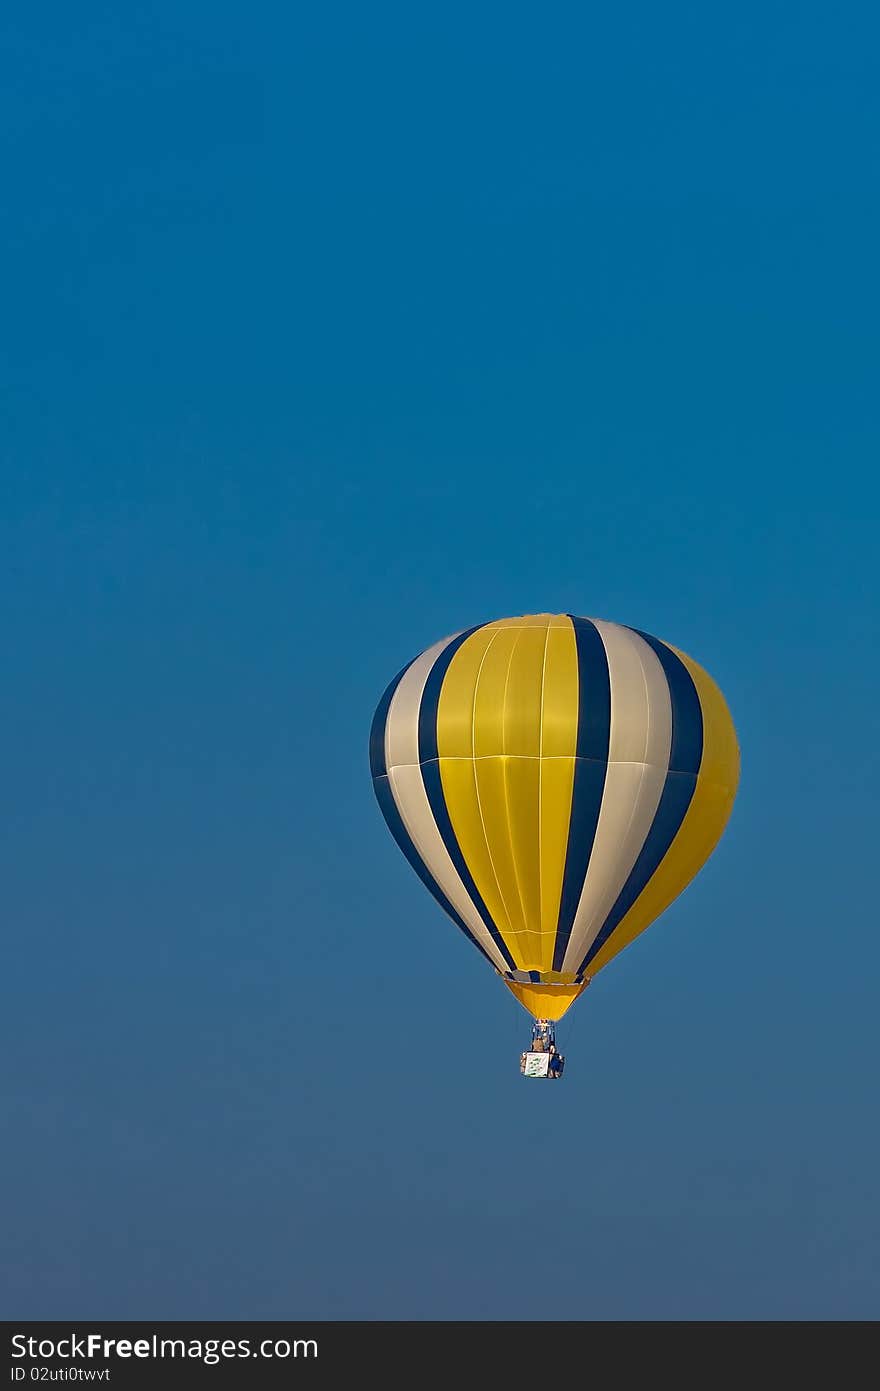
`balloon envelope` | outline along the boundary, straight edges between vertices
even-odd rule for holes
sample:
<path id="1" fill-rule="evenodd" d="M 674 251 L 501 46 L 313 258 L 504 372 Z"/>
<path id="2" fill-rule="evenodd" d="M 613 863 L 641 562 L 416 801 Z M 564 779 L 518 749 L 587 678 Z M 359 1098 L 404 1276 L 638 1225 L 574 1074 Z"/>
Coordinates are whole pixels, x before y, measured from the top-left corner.
<path id="1" fill-rule="evenodd" d="M 533 1016 L 559 1020 L 590 979 L 652 922 L 688 884 L 715 848 L 730 814 L 739 778 L 739 749 L 731 716 L 717 685 L 693 659 L 656 637 L 616 623 L 567 615 L 541 614 L 495 620 L 444 638 L 412 660 L 391 682 L 375 711 L 370 742 L 371 771 L 378 802 L 396 842 L 437 901 Z"/>

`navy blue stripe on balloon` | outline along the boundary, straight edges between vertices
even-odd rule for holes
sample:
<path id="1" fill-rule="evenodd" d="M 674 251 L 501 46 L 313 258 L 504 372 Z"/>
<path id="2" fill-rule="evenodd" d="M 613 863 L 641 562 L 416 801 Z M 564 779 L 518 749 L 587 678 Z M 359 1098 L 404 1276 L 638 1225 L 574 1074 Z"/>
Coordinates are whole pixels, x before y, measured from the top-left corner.
<path id="1" fill-rule="evenodd" d="M 439 654 L 430 671 L 426 680 L 419 711 L 418 743 L 419 747 L 419 762 L 424 763 L 438 759 L 437 724 L 440 692 L 445 676 L 454 657 L 466 640 L 483 625 L 475 625 L 454 637 Z"/>
<path id="2" fill-rule="evenodd" d="M 661 663 L 668 683 L 672 707 L 672 739 L 668 771 L 698 774 L 703 754 L 703 716 L 698 694 L 692 678 L 684 663 L 666 644 L 640 630 L 634 630 L 651 647 Z"/>
<path id="3" fill-rule="evenodd" d="M 435 823 L 454 866 L 470 899 L 510 969 L 516 969 L 516 964 L 475 883 L 457 842 L 449 815 L 442 786 L 439 758 L 421 765 L 421 772 L 426 793 Z"/>
<path id="4" fill-rule="evenodd" d="M 689 672 L 674 652 L 656 639 L 640 633 L 656 654 L 664 669 L 670 694 L 672 717 L 672 734 L 669 766 L 659 804 L 643 847 L 616 901 L 578 970 L 579 975 L 585 971 L 645 888 L 663 860 L 680 828 L 694 794 L 703 750 L 703 719 L 698 693 Z"/>
<path id="5" fill-rule="evenodd" d="M 374 778 L 382 776 L 386 773 L 385 736 L 387 717 L 392 699 L 403 676 L 413 663 L 409 661 L 398 673 L 386 688 L 377 706 L 371 726 L 369 744 L 369 754 L 371 773 Z"/>
<path id="6" fill-rule="evenodd" d="M 396 804 L 387 774 L 374 778 L 373 787 L 380 808 L 391 833 L 406 858 L 422 882 L 438 903 L 469 940 L 480 952 L 494 969 L 498 968 L 443 892 L 421 858 L 403 822 Z"/>
<path id="7" fill-rule="evenodd" d="M 605 786 L 610 738 L 611 701 L 609 668 L 605 647 L 597 628 L 590 620 L 569 615 L 574 628 L 578 665 L 578 725 L 568 840 L 552 969 L 560 972 L 569 942 L 593 847 Z"/>
<path id="8" fill-rule="evenodd" d="M 461 851 L 452 826 L 442 786 L 437 737 L 437 722 L 440 694 L 444 678 L 456 653 L 467 639 L 483 625 L 476 625 L 455 637 L 439 655 L 426 680 L 419 711 L 419 756 L 423 782 L 435 823 L 454 866 L 468 895 L 508 966 L 515 970 L 515 962 L 477 887 Z"/>

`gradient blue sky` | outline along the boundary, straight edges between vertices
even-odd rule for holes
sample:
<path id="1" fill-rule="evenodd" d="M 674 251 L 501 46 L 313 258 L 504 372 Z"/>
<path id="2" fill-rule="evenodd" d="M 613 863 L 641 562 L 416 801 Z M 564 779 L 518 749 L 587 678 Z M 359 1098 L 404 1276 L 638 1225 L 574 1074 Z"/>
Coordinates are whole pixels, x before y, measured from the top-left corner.
<path id="1" fill-rule="evenodd" d="M 11 1318 L 838 1319 L 880 1315 L 876 854 L 878 690 L 879 22 L 873 5 L 800 5 L 261 5 L 179 0 L 155 6 L 33 4 L 3 18 L 2 629 L 4 993 L 3 1310 Z M 404 660 L 448 632 L 494 617 L 545 609 L 604 617 L 651 630 L 696 656 L 726 691 L 743 747 L 742 791 L 720 850 L 680 901 L 602 974 L 563 1024 L 566 1080 L 554 1089 L 524 1083 L 516 1067 L 529 1019 L 425 892 L 395 847 L 372 799 L 366 744 L 375 701 Z M 553 1299 L 531 1296 L 534 1262 L 547 1266 Z M 376 1042 L 388 1018 L 400 1050 Z"/>

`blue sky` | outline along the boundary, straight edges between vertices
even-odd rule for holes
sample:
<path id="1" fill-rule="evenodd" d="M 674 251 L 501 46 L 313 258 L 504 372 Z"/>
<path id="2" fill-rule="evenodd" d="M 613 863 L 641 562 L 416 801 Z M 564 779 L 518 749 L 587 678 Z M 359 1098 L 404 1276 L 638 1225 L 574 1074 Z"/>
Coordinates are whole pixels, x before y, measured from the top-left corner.
<path id="1" fill-rule="evenodd" d="M 878 21 L 871 6 L 584 6 L 212 5 L 185 0 L 140 14 L 46 3 L 3 19 L 3 423 L 0 431 L 4 888 L 4 1307 L 13 1318 L 874 1319 L 880 1310 L 876 858 L 878 599 Z M 685 895 L 602 974 L 560 1028 L 568 1060 L 563 1087 L 530 1086 L 517 1073 L 529 1019 L 435 905 L 397 851 L 372 800 L 366 742 L 375 701 L 401 664 L 444 634 L 494 617 L 547 610 L 604 617 L 657 633 L 706 665 L 727 695 L 742 745 L 742 789 L 721 847 Z M 552 1299 L 527 1298 L 536 1261 L 546 1266 Z"/>

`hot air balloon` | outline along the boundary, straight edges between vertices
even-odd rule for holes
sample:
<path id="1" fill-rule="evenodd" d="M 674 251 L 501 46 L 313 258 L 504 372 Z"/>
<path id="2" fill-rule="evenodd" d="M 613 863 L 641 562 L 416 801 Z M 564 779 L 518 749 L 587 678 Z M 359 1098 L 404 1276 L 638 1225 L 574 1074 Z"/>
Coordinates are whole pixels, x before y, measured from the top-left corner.
<path id="1" fill-rule="evenodd" d="M 731 812 L 739 777 L 739 744 L 727 705 L 715 682 L 692 658 L 656 636 L 613 622 L 564 614 L 541 614 L 497 619 L 445 637 L 411 660 L 388 685 L 376 709 L 370 736 L 370 759 L 375 795 L 392 835 L 425 886 L 536 1022 L 519 1066 L 525 1076 L 561 1077 L 564 1062 L 556 1047 L 555 1025 L 598 973 L 660 915 L 689 883 L 716 847 Z"/>

